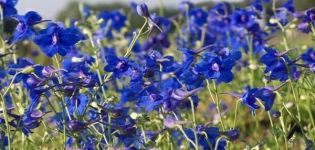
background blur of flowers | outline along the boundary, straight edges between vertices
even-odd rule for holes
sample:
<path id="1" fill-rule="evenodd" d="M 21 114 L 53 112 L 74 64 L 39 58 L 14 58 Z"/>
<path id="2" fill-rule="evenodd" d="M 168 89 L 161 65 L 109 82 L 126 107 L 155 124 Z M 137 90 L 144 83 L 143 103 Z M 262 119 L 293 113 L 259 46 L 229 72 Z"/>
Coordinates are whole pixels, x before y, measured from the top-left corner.
<path id="1" fill-rule="evenodd" d="M 109 8 L 113 9 L 117 8 L 122 5 L 127 6 L 124 8 L 128 9 L 130 4 L 132 0 L 52 0 L 23 0 L 18 3 L 17 8 L 19 12 L 24 13 L 30 10 L 35 10 L 41 14 L 45 18 L 50 19 L 54 19 L 57 17 L 58 19 L 66 17 L 65 15 L 76 13 L 78 13 L 73 11 L 73 10 L 77 9 L 73 3 L 83 2 L 92 6 L 100 8 Z M 166 8 L 171 9 L 177 6 L 182 0 L 167 0 L 169 1 L 163 0 L 133 0 L 135 2 L 146 2 L 149 6 L 151 8 L 162 5 Z M 230 2 L 236 3 L 246 6 L 249 2 L 249 0 L 193 0 L 194 3 L 199 3 L 204 6 L 211 7 L 213 3 L 225 1 Z M 298 10 L 304 10 L 313 6 L 315 6 L 315 0 L 297 0 L 296 3 Z M 280 2 L 282 0 L 276 0 Z M 59 12 L 64 11 L 61 13 Z"/>

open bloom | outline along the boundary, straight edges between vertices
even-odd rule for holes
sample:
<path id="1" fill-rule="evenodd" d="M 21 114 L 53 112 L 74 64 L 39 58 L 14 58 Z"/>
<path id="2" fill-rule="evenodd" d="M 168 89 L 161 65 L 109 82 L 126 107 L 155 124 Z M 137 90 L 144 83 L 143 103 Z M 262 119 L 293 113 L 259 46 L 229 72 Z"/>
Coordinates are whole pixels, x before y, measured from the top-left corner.
<path id="1" fill-rule="evenodd" d="M 114 11 L 110 12 L 104 11 L 100 13 L 99 18 L 105 19 L 104 20 L 104 21 L 102 25 L 102 26 L 106 28 L 107 27 L 112 28 L 117 31 L 120 31 L 122 27 L 124 27 L 126 23 L 127 18 L 124 14 L 119 11 Z"/>
<path id="2" fill-rule="evenodd" d="M 206 53 L 203 57 L 200 63 L 197 64 L 195 70 L 203 74 L 208 78 L 211 79 L 215 79 L 219 83 L 223 82 L 227 83 L 233 80 L 233 75 L 232 71 L 231 71 L 236 62 L 241 56 L 240 52 L 239 51 L 231 52 L 227 49 L 223 49 L 221 50 L 216 52 L 215 54 L 211 53 Z"/>
<path id="3" fill-rule="evenodd" d="M 129 60 L 126 58 L 120 58 L 114 55 L 108 55 L 107 57 L 106 55 L 106 60 L 108 64 L 104 67 L 104 70 L 108 72 L 113 72 L 115 76 L 119 77 L 124 73 L 130 68 Z"/>
<path id="4" fill-rule="evenodd" d="M 192 21 L 192 23 L 194 23 L 196 25 L 201 26 L 205 24 L 207 22 L 208 14 L 206 11 L 200 8 L 194 8 L 189 11 L 189 16 Z"/>
<path id="5" fill-rule="evenodd" d="M 35 33 L 33 26 L 34 25 L 38 23 L 42 20 L 41 16 L 36 12 L 32 11 L 28 11 L 24 16 L 17 16 L 15 17 L 18 22 L 17 27 L 16 25 L 15 31 L 11 40 L 12 42 L 16 42 L 30 37 Z"/>
<path id="6" fill-rule="evenodd" d="M 271 89 L 267 88 L 252 88 L 252 89 L 249 87 L 246 92 L 241 96 L 243 104 L 247 105 L 251 110 L 255 110 L 260 108 L 259 107 L 256 102 L 257 102 L 257 98 L 258 99 L 264 102 L 264 106 L 266 111 L 270 110 L 273 105 L 276 96 L 275 94 Z"/>
<path id="7" fill-rule="evenodd" d="M 55 23 L 52 23 L 48 25 L 47 29 L 44 29 L 40 31 L 38 36 L 35 38 L 35 42 L 43 51 L 48 57 L 51 57 L 58 53 L 63 56 L 65 56 L 75 44 L 83 38 L 81 33 L 75 28 L 65 28 Z"/>
<path id="8" fill-rule="evenodd" d="M 278 53 L 275 49 L 271 48 L 266 48 L 264 49 L 267 53 L 260 58 L 260 62 L 266 65 L 265 73 L 267 73 L 269 74 L 268 79 L 271 80 L 278 80 L 283 82 L 290 78 L 294 79 L 295 80 L 299 78 L 299 73 L 297 70 L 297 68 L 293 61 L 289 59 L 289 57 L 283 53 Z"/>

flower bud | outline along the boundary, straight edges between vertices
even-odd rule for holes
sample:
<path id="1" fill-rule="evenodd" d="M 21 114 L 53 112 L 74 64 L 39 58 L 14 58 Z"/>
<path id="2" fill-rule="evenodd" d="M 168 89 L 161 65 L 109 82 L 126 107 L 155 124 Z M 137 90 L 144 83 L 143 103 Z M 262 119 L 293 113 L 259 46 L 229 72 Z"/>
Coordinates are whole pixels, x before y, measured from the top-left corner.
<path id="1" fill-rule="evenodd" d="M 138 5 L 137 6 L 136 8 L 138 15 L 145 17 L 150 17 L 149 11 L 147 5 L 144 3 L 142 3 Z"/>
<path id="2" fill-rule="evenodd" d="M 275 118 L 279 118 L 281 116 L 281 112 L 279 111 L 274 110 L 272 111 L 271 112 L 272 116 Z"/>

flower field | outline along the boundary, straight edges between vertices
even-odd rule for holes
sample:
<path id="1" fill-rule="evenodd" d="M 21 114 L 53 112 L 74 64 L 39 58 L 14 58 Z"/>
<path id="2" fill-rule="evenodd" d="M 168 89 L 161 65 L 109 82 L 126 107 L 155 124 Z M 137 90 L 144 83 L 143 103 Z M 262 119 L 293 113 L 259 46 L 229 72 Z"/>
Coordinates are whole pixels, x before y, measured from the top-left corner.
<path id="1" fill-rule="evenodd" d="M 238 7 L 226 2 L 216 3 L 213 7 L 201 6 L 188 1 L 181 2 L 176 8 L 176 15 L 164 16 L 163 9 L 153 10 L 144 3 L 131 2 L 129 13 L 120 9 L 99 11 L 80 3 L 78 7 L 79 18 L 68 18 L 63 21 L 48 20 L 33 10 L 21 15 L 16 8 L 18 0 L 0 0 L 0 120 L 0 149 L 23 149 L 27 150 L 42 149 L 123 150 L 150 149 L 155 150 L 188 150 L 192 149 L 203 150 L 279 150 L 311 150 L 315 149 L 315 29 L 315 8 L 297 11 L 294 0 L 253 0 L 245 7 Z M 135 28 L 131 27 L 130 14 L 136 14 L 141 25 Z"/>

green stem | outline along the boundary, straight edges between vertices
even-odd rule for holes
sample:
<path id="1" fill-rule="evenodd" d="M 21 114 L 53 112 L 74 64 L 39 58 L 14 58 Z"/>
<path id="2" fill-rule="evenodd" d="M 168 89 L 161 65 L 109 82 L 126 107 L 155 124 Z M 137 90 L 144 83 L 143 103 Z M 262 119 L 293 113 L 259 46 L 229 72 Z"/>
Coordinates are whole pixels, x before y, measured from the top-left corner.
<path id="1" fill-rule="evenodd" d="M 297 110 L 298 116 L 298 120 L 301 121 L 301 117 L 300 110 L 298 103 L 298 99 L 293 86 L 292 81 L 293 80 L 289 80 L 289 84 L 294 98 L 294 102 Z"/>
<path id="2" fill-rule="evenodd" d="M 219 115 L 220 120 L 221 124 L 221 125 L 224 131 L 226 129 L 222 118 L 223 118 L 222 115 L 220 107 L 221 107 L 221 102 L 218 95 L 218 89 L 214 80 L 213 82 L 215 90 L 215 94 L 216 104 L 216 108 Z"/>
<path id="3" fill-rule="evenodd" d="M 141 125 L 141 129 L 142 135 L 144 139 L 144 144 L 146 144 L 147 143 L 146 136 L 145 132 L 144 127 L 145 126 Z"/>
<path id="4" fill-rule="evenodd" d="M 215 93 L 214 91 L 215 95 L 215 99 L 212 93 L 211 88 L 209 81 L 210 80 L 206 80 L 207 86 L 208 91 L 213 102 L 214 103 L 216 104 L 216 108 L 217 112 L 219 115 L 220 122 L 223 129 L 225 130 L 225 127 L 223 122 L 220 108 L 220 103 L 219 105 L 220 101 L 218 95 L 217 85 L 216 87 L 215 82 L 214 83 Z"/>
<path id="5" fill-rule="evenodd" d="M 285 52 L 287 50 L 289 50 L 289 46 L 287 41 L 287 37 L 286 30 L 278 20 L 276 20 L 276 23 L 280 28 L 283 34 L 283 43 L 285 48 Z"/>
<path id="6" fill-rule="evenodd" d="M 312 130 L 312 136 L 314 140 L 315 138 L 314 133 L 315 129 L 315 125 L 314 120 L 312 113 L 312 110 L 310 109 L 311 108 L 306 106 L 307 108 L 307 110 L 309 114 L 313 128 L 311 128 Z M 309 106 L 313 105 L 311 104 L 309 104 Z"/>
<path id="7" fill-rule="evenodd" d="M 142 27 L 140 28 L 139 32 L 131 43 L 126 52 L 124 56 L 125 57 L 129 57 L 130 54 L 136 42 L 139 38 L 140 37 L 142 32 L 146 26 L 148 21 L 148 18 L 145 18 L 145 21 Z"/>
<path id="8" fill-rule="evenodd" d="M 63 131 L 64 149 L 66 146 L 67 141 L 66 130 L 66 114 L 64 113 L 67 113 L 70 120 L 71 120 L 71 118 L 67 108 L 65 104 L 65 101 L 63 96 L 61 96 L 61 99 L 63 107 Z M 61 66 L 57 57 L 57 54 L 56 56 L 55 54 L 54 59 L 57 65 L 57 67 L 60 71 L 61 67 Z M 59 84 L 62 84 L 62 79 L 60 75 L 57 75 L 57 77 Z"/>
<path id="9" fill-rule="evenodd" d="M 277 147 L 280 148 L 277 137 L 276 136 L 274 132 L 274 126 L 269 110 L 268 112 L 268 117 L 270 121 L 270 124 L 272 128 L 272 133 L 274 137 Z"/>
<path id="10" fill-rule="evenodd" d="M 236 121 L 238 109 L 238 106 L 241 101 L 242 100 L 238 100 L 236 103 L 234 115 L 233 128 L 234 130 L 236 126 Z"/>
<path id="11" fill-rule="evenodd" d="M 207 89 L 210 95 L 211 99 L 213 102 L 213 103 L 217 103 L 215 101 L 214 95 L 213 97 L 211 89 L 209 81 L 210 80 L 206 80 L 207 85 Z"/>
<path id="12" fill-rule="evenodd" d="M 191 105 L 191 109 L 193 122 L 194 130 L 195 142 L 197 149 L 198 150 L 199 145 L 198 144 L 197 128 L 197 126 L 195 116 L 195 112 L 193 100 L 189 97 L 189 100 Z"/>
<path id="13" fill-rule="evenodd" d="M 285 149 L 287 150 L 288 148 L 287 134 L 287 130 L 284 123 L 283 115 L 281 115 L 279 118 L 280 123 L 282 127 L 282 129 L 284 133 L 283 138 L 284 136 L 285 145 Z M 282 108 L 280 112 L 281 112 L 281 114 L 284 114 L 282 112 Z"/>
<path id="14" fill-rule="evenodd" d="M 98 79 L 100 83 L 100 87 L 102 91 L 103 96 L 106 100 L 107 97 L 106 96 L 105 89 L 104 89 L 102 77 L 99 69 L 99 60 L 97 56 L 97 52 L 95 52 L 95 56 L 94 56 L 96 60 L 95 65 L 96 63 L 96 67 Z M 93 40 L 92 35 L 93 34 L 89 34 L 88 36 L 90 41 L 93 48 L 96 49 L 96 46 Z"/>
<path id="15" fill-rule="evenodd" d="M 105 100 L 106 102 L 107 98 L 104 86 L 103 85 L 104 83 L 102 78 L 101 73 L 99 69 L 100 68 L 99 61 L 96 50 L 95 52 L 95 57 L 94 55 L 96 62 L 95 61 L 96 69 L 96 70 L 99 82 L 100 82 L 100 86 L 102 93 L 103 97 Z M 106 136 L 103 136 L 101 137 L 105 139 L 103 140 L 110 142 L 111 140 L 111 128 L 109 125 L 108 130 L 108 139 L 107 141 Z M 92 34 L 89 34 L 88 36 L 91 44 L 94 49 L 98 49 L 97 48 L 93 40 Z M 108 113 L 108 123 L 111 124 L 111 120 L 110 113 Z M 104 129 L 103 125 L 102 128 L 103 129 Z"/>
<path id="16" fill-rule="evenodd" d="M 16 73 L 12 79 L 9 85 L 5 91 L 2 95 L 4 98 L 6 96 L 10 89 L 13 84 L 14 81 L 16 77 L 19 73 Z"/>

